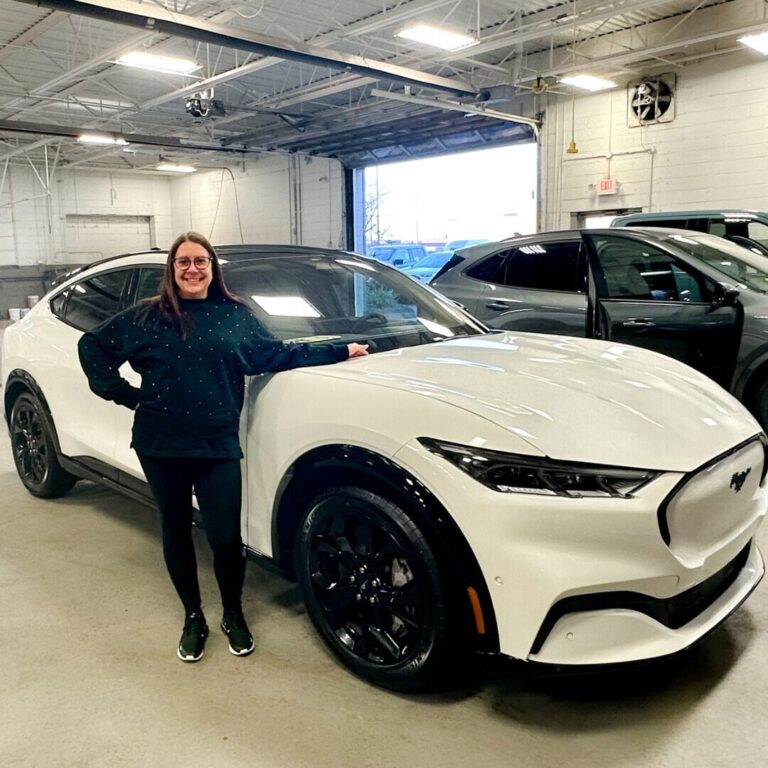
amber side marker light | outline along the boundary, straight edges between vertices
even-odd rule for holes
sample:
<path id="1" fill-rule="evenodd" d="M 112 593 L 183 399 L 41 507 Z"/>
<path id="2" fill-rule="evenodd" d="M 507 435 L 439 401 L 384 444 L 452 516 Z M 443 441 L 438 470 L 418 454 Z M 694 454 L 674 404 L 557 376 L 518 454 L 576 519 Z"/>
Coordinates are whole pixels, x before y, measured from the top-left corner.
<path id="1" fill-rule="evenodd" d="M 472 609 L 476 628 L 477 634 L 482 635 L 486 633 L 485 623 L 479 597 L 477 592 L 474 587 L 467 587 L 467 592 Z"/>

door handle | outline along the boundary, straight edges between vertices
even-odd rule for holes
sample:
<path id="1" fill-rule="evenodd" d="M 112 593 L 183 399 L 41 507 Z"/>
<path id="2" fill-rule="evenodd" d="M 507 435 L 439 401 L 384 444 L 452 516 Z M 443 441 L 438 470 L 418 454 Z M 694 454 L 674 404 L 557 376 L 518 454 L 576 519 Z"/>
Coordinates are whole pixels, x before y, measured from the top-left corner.
<path id="1" fill-rule="evenodd" d="M 503 311 L 509 309 L 508 305 L 502 302 L 491 301 L 485 304 L 485 307 L 489 309 L 499 311 Z"/>
<path id="2" fill-rule="evenodd" d="M 648 328 L 655 327 L 655 323 L 649 318 L 630 318 L 622 323 L 623 327 L 630 328 Z"/>

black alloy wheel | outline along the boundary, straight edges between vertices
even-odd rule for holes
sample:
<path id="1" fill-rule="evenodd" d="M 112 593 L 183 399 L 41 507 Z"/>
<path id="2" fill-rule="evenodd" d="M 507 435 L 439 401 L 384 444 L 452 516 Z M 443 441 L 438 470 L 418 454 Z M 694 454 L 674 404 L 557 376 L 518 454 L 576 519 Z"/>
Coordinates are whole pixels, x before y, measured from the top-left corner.
<path id="1" fill-rule="evenodd" d="M 11 414 L 10 427 L 12 451 L 16 468 L 22 482 L 33 495 L 44 498 L 53 498 L 63 495 L 73 486 L 77 479 L 62 468 L 56 455 L 55 446 L 49 425 L 39 400 L 27 392 L 19 396 L 14 403 Z"/>
<path id="2" fill-rule="evenodd" d="M 403 509 L 377 494 L 355 487 L 338 487 L 323 493 L 310 504 L 298 537 L 296 552 L 298 576 L 308 613 L 328 646 L 352 671 L 371 682 L 400 691 L 431 688 L 439 683 L 440 674 L 452 650 L 450 604 L 444 588 L 437 559 L 419 528 Z"/>

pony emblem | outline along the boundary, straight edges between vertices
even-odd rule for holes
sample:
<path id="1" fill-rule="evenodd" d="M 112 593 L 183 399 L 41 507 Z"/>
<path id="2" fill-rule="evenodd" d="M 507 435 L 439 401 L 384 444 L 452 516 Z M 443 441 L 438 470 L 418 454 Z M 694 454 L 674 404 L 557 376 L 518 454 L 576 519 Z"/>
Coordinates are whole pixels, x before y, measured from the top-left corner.
<path id="1" fill-rule="evenodd" d="M 734 492 L 737 493 L 741 490 L 747 477 L 751 471 L 751 466 L 745 470 L 746 471 L 734 473 L 731 478 L 730 485 L 729 487 L 734 489 Z"/>

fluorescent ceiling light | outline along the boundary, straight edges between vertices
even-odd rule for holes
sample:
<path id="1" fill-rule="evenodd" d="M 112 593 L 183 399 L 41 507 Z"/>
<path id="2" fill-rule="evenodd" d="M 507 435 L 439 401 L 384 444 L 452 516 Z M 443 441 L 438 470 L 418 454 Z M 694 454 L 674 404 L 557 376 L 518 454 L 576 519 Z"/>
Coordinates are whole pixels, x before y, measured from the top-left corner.
<path id="1" fill-rule="evenodd" d="M 763 33 L 748 35 L 738 38 L 739 42 L 758 51 L 759 52 L 764 55 L 768 55 L 768 32 L 763 32 Z"/>
<path id="2" fill-rule="evenodd" d="M 591 91 L 599 91 L 617 87 L 617 83 L 609 80 L 588 75 L 580 75 L 568 76 L 561 78 L 560 82 L 564 84 L 569 85 Z"/>
<path id="3" fill-rule="evenodd" d="M 119 57 L 115 62 L 119 64 L 166 73 L 183 74 L 188 74 L 200 68 L 198 64 L 192 60 L 150 53 L 143 51 L 133 51 Z"/>
<path id="4" fill-rule="evenodd" d="M 77 141 L 81 143 L 99 145 L 117 145 L 124 146 L 129 143 L 123 138 L 101 134 L 83 134 L 78 137 Z"/>
<path id="5" fill-rule="evenodd" d="M 419 24 L 406 28 L 394 36 L 415 41 L 450 51 L 458 50 L 475 44 L 477 40 L 473 37 L 424 24 Z"/>
<path id="6" fill-rule="evenodd" d="M 187 165 L 182 165 L 166 162 L 156 165 L 156 170 L 179 173 L 190 173 L 196 170 L 194 167 Z"/>

